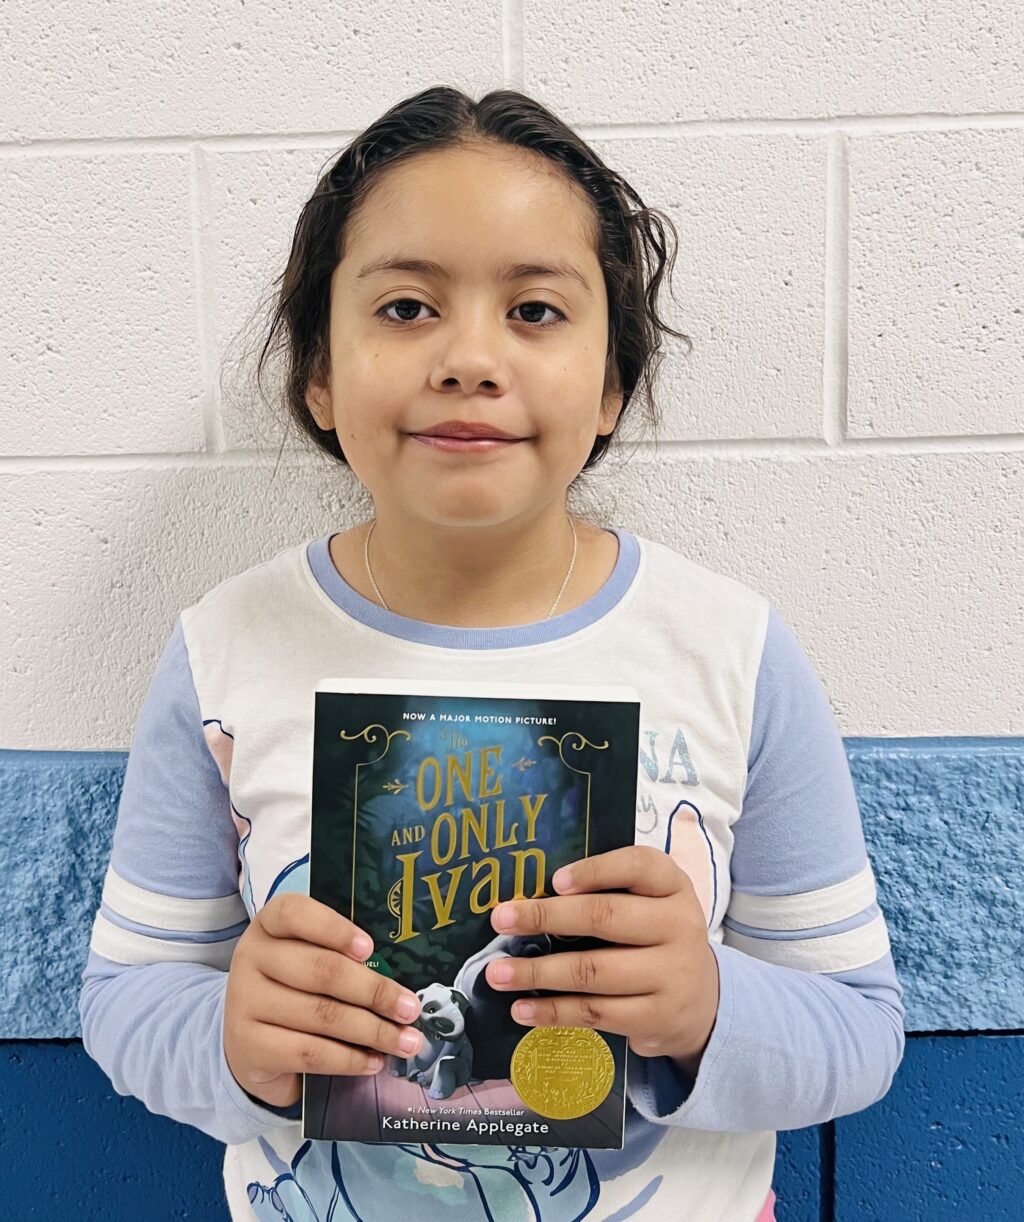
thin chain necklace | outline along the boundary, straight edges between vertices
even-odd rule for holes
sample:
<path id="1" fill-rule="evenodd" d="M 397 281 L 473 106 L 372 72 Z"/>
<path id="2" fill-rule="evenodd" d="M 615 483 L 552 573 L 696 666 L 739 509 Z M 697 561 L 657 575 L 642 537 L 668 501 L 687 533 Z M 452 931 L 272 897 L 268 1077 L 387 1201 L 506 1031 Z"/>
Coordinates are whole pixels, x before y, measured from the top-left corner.
<path id="1" fill-rule="evenodd" d="M 562 596 L 573 571 L 577 555 L 577 537 L 574 525 L 571 518 L 567 515 L 573 537 L 573 550 L 569 568 L 564 579 L 559 593 L 549 611 L 546 618 L 550 618 Z M 364 552 L 367 571 L 375 592 L 385 610 L 390 610 L 382 596 L 373 575 L 369 559 L 369 539 L 376 524 L 376 517 L 371 520 L 370 528 L 365 537 Z"/>

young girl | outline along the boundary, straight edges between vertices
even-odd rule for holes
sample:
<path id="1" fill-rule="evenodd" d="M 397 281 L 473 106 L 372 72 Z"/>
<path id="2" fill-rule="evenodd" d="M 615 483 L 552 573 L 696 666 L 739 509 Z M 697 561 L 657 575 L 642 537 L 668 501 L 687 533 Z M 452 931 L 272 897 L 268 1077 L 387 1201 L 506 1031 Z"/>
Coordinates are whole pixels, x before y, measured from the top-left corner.
<path id="1" fill-rule="evenodd" d="M 223 1171 L 231 1218 L 325 1222 L 342 1217 L 567 1222 L 581 1218 L 749 1222 L 773 1218 L 776 1130 L 815 1125 L 867 1107 L 886 1094 L 903 1053 L 903 1005 L 844 749 L 828 700 L 805 653 L 764 596 L 664 545 L 567 511 L 569 489 L 605 452 L 640 387 L 647 408 L 660 331 L 673 333 L 655 314 L 666 251 L 657 215 L 559 119 L 521 93 L 495 91 L 476 103 L 452 88 L 432 88 L 397 105 L 344 150 L 301 212 L 270 335 L 287 326 L 287 407 L 321 448 L 352 469 L 374 501 L 371 520 L 294 546 L 220 584 L 180 615 L 156 669 L 134 736 L 80 1000 L 83 1043 L 120 1092 L 228 1144 Z M 494 908 L 493 928 L 601 935 L 610 945 L 595 952 L 492 962 L 489 983 L 513 991 L 552 990 L 514 1015 L 524 1025 L 577 1025 L 624 1034 L 630 1045 L 624 1149 L 304 1142 L 300 1135 L 301 1073 L 363 1075 L 418 1044 L 416 995 L 364 965 L 372 947 L 356 926 L 307 895 L 313 690 L 326 675 L 373 675 L 403 680 L 455 676 L 483 681 L 633 683 L 642 696 L 636 847 L 580 861 L 552 881 L 557 894 Z"/>

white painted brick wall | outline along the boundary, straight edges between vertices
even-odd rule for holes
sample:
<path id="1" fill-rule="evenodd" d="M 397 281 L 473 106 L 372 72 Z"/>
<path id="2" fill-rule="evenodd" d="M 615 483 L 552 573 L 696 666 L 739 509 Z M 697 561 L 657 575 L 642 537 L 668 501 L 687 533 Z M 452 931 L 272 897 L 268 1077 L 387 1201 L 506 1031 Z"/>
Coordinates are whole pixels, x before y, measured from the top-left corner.
<path id="1" fill-rule="evenodd" d="M 681 245 L 665 316 L 695 340 L 689 359 L 673 341 L 661 379 L 662 440 L 596 469 L 591 486 L 616 521 L 748 583 L 770 597 L 813 657 L 846 735 L 1024 735 L 1024 10 L 1017 0 L 789 4 L 664 2 L 383 6 L 269 3 L 150 6 L 9 0 L 0 7 L 0 201 L 4 238 L 0 360 L 0 747 L 39 749 L 127 748 L 142 696 L 177 612 L 220 580 L 303 538 L 360 521 L 370 502 L 353 477 L 287 446 L 274 479 L 282 421 L 244 398 L 225 363 L 241 325 L 284 262 L 299 209 L 327 158 L 393 102 L 431 84 L 451 83 L 478 97 L 494 87 L 520 88 L 556 110 L 678 226 Z"/>

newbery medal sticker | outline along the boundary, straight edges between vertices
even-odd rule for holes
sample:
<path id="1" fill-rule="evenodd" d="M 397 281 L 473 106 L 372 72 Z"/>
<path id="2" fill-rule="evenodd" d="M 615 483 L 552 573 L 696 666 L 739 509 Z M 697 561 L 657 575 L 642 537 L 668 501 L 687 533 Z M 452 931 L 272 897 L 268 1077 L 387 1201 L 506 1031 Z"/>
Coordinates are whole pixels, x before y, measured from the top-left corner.
<path id="1" fill-rule="evenodd" d="M 563 1027 L 538 1027 L 531 1030 L 519 1041 L 512 1055 L 510 1080 L 525 1105 L 540 1115 L 557 1120 L 574 1119 L 594 1110 L 607 1098 L 613 1083 L 615 1068 L 612 1051 L 600 1034 L 589 1028 Z"/>

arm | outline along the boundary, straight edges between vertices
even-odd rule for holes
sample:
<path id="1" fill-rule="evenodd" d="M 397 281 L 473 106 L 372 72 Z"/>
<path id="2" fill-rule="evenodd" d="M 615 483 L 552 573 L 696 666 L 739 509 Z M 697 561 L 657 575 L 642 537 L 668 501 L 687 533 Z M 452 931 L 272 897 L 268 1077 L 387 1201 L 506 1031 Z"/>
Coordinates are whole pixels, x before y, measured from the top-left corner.
<path id="1" fill-rule="evenodd" d="M 741 815 L 733 827 L 732 892 L 721 943 L 709 943 L 718 965 L 720 996 L 716 1022 L 702 1055 L 685 1059 L 633 1058 L 629 1097 L 639 1112 L 651 1121 L 713 1131 L 794 1129 L 814 1125 L 867 1108 L 886 1094 L 904 1053 L 902 988 L 897 978 L 841 736 L 826 695 L 805 652 L 772 607 L 756 686 L 746 788 Z"/>
<path id="2" fill-rule="evenodd" d="M 158 663 L 135 730 L 122 789 L 110 860 L 83 974 L 79 1008 L 84 1049 L 108 1075 L 117 1093 L 138 1097 L 151 1111 L 191 1125 L 229 1145 L 247 1140 L 268 1128 L 295 1122 L 302 1108 L 271 1109 L 251 1098 L 235 1080 L 224 1057 L 222 1032 L 227 975 L 233 949 L 249 920 L 238 886 L 238 834 L 232 820 L 228 790 L 206 743 L 180 620 Z"/>

